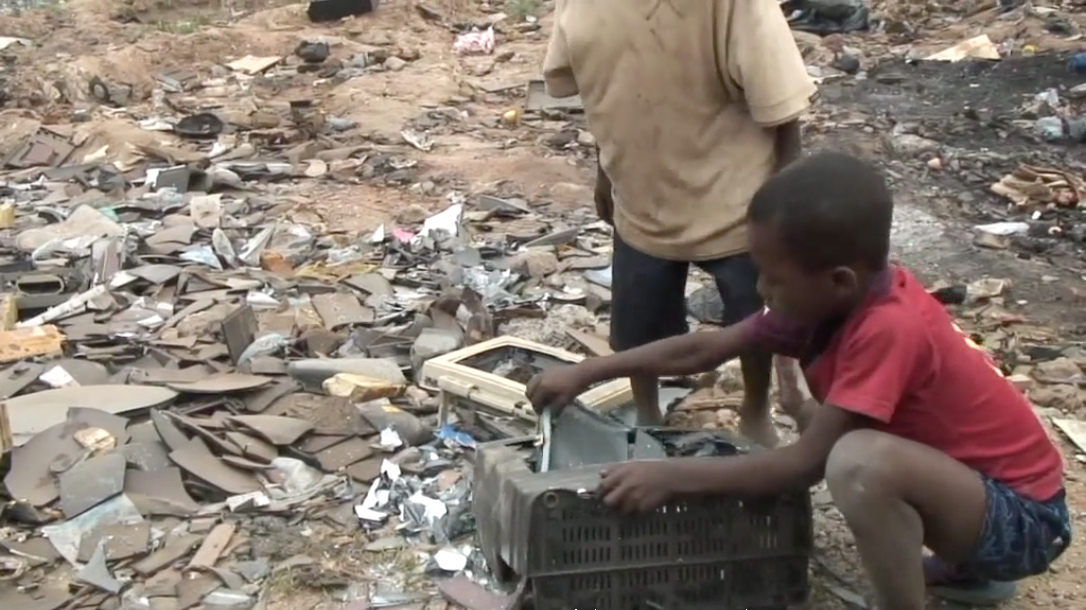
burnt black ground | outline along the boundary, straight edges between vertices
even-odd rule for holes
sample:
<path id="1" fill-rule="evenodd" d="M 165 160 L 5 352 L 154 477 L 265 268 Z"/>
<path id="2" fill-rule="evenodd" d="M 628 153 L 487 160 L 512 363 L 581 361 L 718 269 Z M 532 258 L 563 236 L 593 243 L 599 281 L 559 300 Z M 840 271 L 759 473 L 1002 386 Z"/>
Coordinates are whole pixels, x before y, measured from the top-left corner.
<path id="1" fill-rule="evenodd" d="M 888 61 L 872 69 L 867 78 L 830 80 L 820 86 L 819 119 L 806 140 L 811 148 L 846 150 L 863 156 L 882 166 L 888 173 L 896 198 L 895 254 L 927 280 L 969 281 L 984 277 L 1012 278 L 1011 300 L 1028 301 L 1024 314 L 1060 328 L 1069 338 L 1086 334 L 1086 311 L 1079 304 L 1086 287 L 1083 280 L 1086 245 L 1071 238 L 1018 240 L 1008 251 L 983 250 L 972 245 L 972 224 L 1025 218 L 988 188 L 1021 162 L 1086 173 L 1086 143 L 1045 143 L 1033 134 L 1035 95 L 1053 88 L 1066 100 L 1065 91 L 1086 81 L 1086 77 L 1068 71 L 1067 56 L 1049 55 L 999 61 L 927 62 Z M 1066 230 L 1086 222 L 1086 206 L 1045 215 L 1041 220 L 1062 225 Z M 896 145 L 904 132 L 936 142 L 935 148 L 919 151 Z M 1076 100 L 1070 108 L 1079 116 L 1086 114 L 1086 100 Z M 928 160 L 937 156 L 944 161 L 942 170 L 929 169 Z"/>

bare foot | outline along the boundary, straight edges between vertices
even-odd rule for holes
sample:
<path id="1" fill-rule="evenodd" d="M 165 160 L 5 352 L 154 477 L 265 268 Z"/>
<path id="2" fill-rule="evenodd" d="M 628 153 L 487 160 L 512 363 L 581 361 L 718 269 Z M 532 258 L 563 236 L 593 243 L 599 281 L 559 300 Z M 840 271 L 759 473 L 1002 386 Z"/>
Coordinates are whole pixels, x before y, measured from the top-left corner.
<path id="1" fill-rule="evenodd" d="M 636 426 L 652 427 L 660 427 L 665 425 L 664 417 L 658 409 L 653 412 L 647 413 L 640 411 L 638 413 Z"/>
<path id="2" fill-rule="evenodd" d="M 738 410 L 740 417 L 739 430 L 742 435 L 766 448 L 773 448 L 778 444 L 779 438 L 768 405 L 753 407 L 749 407 L 745 405 Z"/>

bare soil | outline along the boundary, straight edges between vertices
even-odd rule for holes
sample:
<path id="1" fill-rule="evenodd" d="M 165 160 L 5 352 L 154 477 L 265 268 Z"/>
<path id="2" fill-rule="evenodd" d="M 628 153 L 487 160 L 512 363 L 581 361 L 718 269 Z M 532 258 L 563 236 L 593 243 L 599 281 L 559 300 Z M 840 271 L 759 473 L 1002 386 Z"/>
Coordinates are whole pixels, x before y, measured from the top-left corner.
<path id="1" fill-rule="evenodd" d="M 594 171 L 584 119 L 573 115 L 509 122 L 502 115 L 523 109 L 524 83 L 538 75 L 549 27 L 549 7 L 520 2 L 506 7 L 462 0 L 388 0 L 372 15 L 327 25 L 309 23 L 304 4 L 242 0 L 73 0 L 62 6 L 0 17 L 0 35 L 28 37 L 35 45 L 2 50 L 11 70 L 0 74 L 0 93 L 11 100 L 0 114 L 0 158 L 43 124 L 69 126 L 90 149 L 162 141 L 162 134 L 141 129 L 136 121 L 157 115 L 150 96 L 158 73 L 182 69 L 196 72 L 206 85 L 228 74 L 222 64 L 247 55 L 289 57 L 300 41 L 326 40 L 332 46 L 331 62 L 347 62 L 365 53 L 417 57 L 399 69 L 325 78 L 312 74 L 253 79 L 245 89 L 219 92 L 211 85 L 183 97 L 185 107 L 244 117 L 263 110 L 282 111 L 291 100 L 314 99 L 325 117 L 350 118 L 357 126 L 336 136 L 338 146 L 359 146 L 415 164 L 402 182 L 324 177 L 263 186 L 265 194 L 320 216 L 329 231 L 368 232 L 415 207 L 435 212 L 447 204 L 449 192 L 514 196 L 559 209 L 590 206 Z M 1082 259 L 1076 243 L 1043 253 L 979 250 L 971 244 L 970 223 L 1005 216 L 1006 204 L 987 192 L 988 185 L 1021 161 L 1081 170 L 1084 149 L 1039 143 L 1015 127 L 1015 120 L 1027 120 L 1031 96 L 1052 87 L 1062 90 L 1083 81 L 1066 71 L 1066 54 L 1081 44 L 1051 32 L 1048 19 L 1030 15 L 1006 16 L 981 4 L 941 8 L 929 2 L 885 2 L 874 7 L 889 33 L 799 38 L 809 64 L 827 66 L 841 49 L 853 49 L 870 72 L 866 80 L 832 79 L 823 83 L 821 100 L 806 128 L 808 147 L 850 150 L 877 161 L 889 170 L 899 201 L 895 242 L 898 255 L 932 281 L 965 282 L 988 276 L 1013 280 L 1004 305 L 1067 344 L 1086 332 Z M 849 608 L 837 588 L 865 589 L 847 530 L 830 505 L 818 507 L 818 552 L 811 609 Z M 355 542 L 319 528 L 303 533 L 271 524 L 261 547 L 269 556 L 310 555 L 341 579 L 364 579 L 365 570 Z M 1050 573 L 1022 584 L 1022 595 L 1007 608 L 1021 610 L 1081 607 L 1086 550 L 1075 544 Z M 903 51 L 932 52 L 983 32 L 1017 52 L 1029 45 L 1035 56 L 988 63 L 905 63 Z M 459 56 L 452 49 L 457 24 L 483 24 L 503 7 L 508 13 L 536 11 L 543 27 L 501 26 L 494 56 Z M 344 602 L 302 586 L 306 572 L 291 573 L 270 591 L 269 610 L 339 609 Z M 928 167 L 929 154 L 905 154 L 894 145 L 894 126 L 909 124 L 909 131 L 940 142 L 939 154 L 959 164 L 939 172 Z M 88 94 L 87 83 L 93 77 L 133 87 L 133 103 L 122 111 L 102 108 Z M 1069 496 L 1075 521 L 1086 504 L 1081 463 L 1069 459 Z M 399 132 L 408 128 L 425 130 L 435 145 L 426 153 L 405 144 Z M 289 148 L 269 146 L 267 157 L 283 156 Z M 74 121 L 75 111 L 85 111 L 87 120 Z"/>

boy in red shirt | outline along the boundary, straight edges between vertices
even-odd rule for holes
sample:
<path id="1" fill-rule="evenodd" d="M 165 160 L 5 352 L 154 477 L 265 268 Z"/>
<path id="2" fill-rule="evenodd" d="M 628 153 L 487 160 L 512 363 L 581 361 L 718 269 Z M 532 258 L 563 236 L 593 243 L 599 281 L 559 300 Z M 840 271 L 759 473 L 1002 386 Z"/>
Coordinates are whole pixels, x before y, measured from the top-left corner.
<path id="1" fill-rule="evenodd" d="M 683 458 L 613 464 L 602 471 L 599 492 L 606 503 L 623 512 L 652 510 L 678 496 L 704 494 L 766 495 L 810 487 L 823 478 L 852 532 L 881 610 L 923 610 L 926 583 L 947 597 L 971 603 L 994 602 L 1013 594 L 1015 580 L 1044 572 L 1068 545 L 1072 536 L 1064 494 L 1062 458 L 1027 401 L 910 272 L 888 263 L 893 202 L 883 177 L 874 168 L 845 154 L 823 153 L 798 161 L 769 180 L 755 195 L 749 211 L 751 253 L 760 270 L 759 290 L 768 304 L 765 310 L 721 331 L 681 336 L 541 374 L 528 385 L 528 396 L 537 408 L 565 404 L 596 381 L 640 375 L 667 376 L 695 374 L 757 349 L 800 359 L 814 399 L 782 396 L 782 408 L 798 422 L 800 440 L 782 448 L 729 458 Z M 934 558 L 922 559 L 922 546 L 933 550 Z"/>

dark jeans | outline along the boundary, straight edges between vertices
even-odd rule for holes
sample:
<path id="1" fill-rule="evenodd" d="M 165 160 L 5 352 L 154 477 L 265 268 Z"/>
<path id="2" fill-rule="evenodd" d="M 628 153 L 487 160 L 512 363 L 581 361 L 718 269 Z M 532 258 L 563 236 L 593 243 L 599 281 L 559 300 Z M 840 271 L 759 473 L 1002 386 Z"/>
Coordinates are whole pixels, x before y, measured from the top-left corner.
<path id="1" fill-rule="evenodd" d="M 684 294 L 690 262 L 661 259 L 639 251 L 624 242 L 616 233 L 614 239 L 612 279 L 611 330 L 611 347 L 616 350 L 630 349 L 648 343 L 688 332 L 687 315 Z M 757 291 L 758 270 L 747 253 L 693 263 L 713 277 L 724 303 L 724 323 L 731 324 L 740 321 L 763 308 L 763 302 Z"/>

